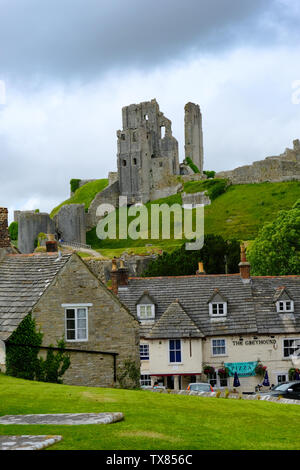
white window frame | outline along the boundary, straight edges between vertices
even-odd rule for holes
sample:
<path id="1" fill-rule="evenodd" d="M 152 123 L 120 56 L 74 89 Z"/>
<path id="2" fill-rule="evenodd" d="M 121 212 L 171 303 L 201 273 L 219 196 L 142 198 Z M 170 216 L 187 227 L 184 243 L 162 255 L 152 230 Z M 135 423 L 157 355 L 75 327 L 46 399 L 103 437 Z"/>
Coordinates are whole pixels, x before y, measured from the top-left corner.
<path id="1" fill-rule="evenodd" d="M 150 359 L 150 357 L 149 344 L 145 343 L 141 343 L 140 346 L 140 360 L 143 361 L 149 361 Z M 146 353 L 148 357 L 147 358 L 143 358 L 142 355 L 142 349 L 146 349 Z"/>
<path id="2" fill-rule="evenodd" d="M 155 319 L 155 305 L 153 304 L 138 304 L 137 307 L 137 315 L 139 319 L 144 321 L 151 320 Z M 141 307 L 151 307 L 151 316 L 145 317 L 141 317 Z"/>
<path id="3" fill-rule="evenodd" d="M 215 339 L 211 339 L 211 354 L 213 357 L 220 356 L 227 356 L 227 348 L 226 339 L 224 338 L 213 338 Z M 214 354 L 214 346 L 215 348 L 219 347 L 219 348 L 224 346 L 219 346 L 213 344 L 214 341 L 224 341 L 224 345 L 225 352 L 223 353 L 218 354 Z"/>
<path id="4" fill-rule="evenodd" d="M 276 303 L 276 309 L 278 313 L 293 313 L 294 311 L 294 301 L 292 300 L 278 300 Z M 287 303 L 290 303 L 290 309 L 287 309 L 286 307 Z M 280 308 L 280 304 L 284 305 L 283 306 L 283 309 Z"/>
<path id="5" fill-rule="evenodd" d="M 66 342 L 87 342 L 88 340 L 88 307 L 94 305 L 92 304 L 61 304 L 63 305 L 61 306 L 65 308 L 65 338 Z M 84 338 L 78 338 L 77 313 L 79 309 L 85 309 L 86 313 L 85 319 L 86 321 L 86 337 Z M 67 336 L 68 329 L 67 326 L 67 310 L 74 310 L 75 312 L 75 339 L 68 339 Z"/>
<path id="6" fill-rule="evenodd" d="M 182 347 L 182 343 L 181 339 L 177 339 L 179 338 L 175 339 L 169 339 L 168 344 L 168 356 L 169 364 L 172 365 L 181 364 L 183 363 L 182 358 L 182 352 L 183 354 Z M 177 362 L 178 361 L 171 362 L 170 353 L 171 351 L 175 351 L 175 357 L 177 351 L 181 351 L 180 352 L 181 361 Z M 170 342 L 172 341 L 179 341 L 180 343 L 180 349 L 170 349 Z"/>
<path id="7" fill-rule="evenodd" d="M 293 341 L 298 340 L 300 344 L 300 338 L 296 338 L 292 337 L 293 338 L 283 338 L 282 341 L 282 355 L 283 359 L 289 359 L 292 354 L 293 356 L 293 353 L 288 356 L 285 356 L 284 353 L 285 349 L 286 349 L 284 345 L 284 342 L 287 341 Z M 295 352 L 300 349 L 300 346 L 296 348 L 294 352 Z"/>
<path id="8" fill-rule="evenodd" d="M 227 302 L 210 302 L 209 305 L 209 315 L 214 318 L 217 317 L 223 317 L 227 316 Z M 218 313 L 213 313 L 213 306 L 216 305 L 217 305 L 217 309 Z M 219 313 L 219 309 L 221 304 L 223 307 L 223 313 Z"/>
<path id="9" fill-rule="evenodd" d="M 214 387 L 220 389 L 227 388 L 229 385 L 229 377 L 224 378 L 224 379 L 219 376 L 216 370 L 214 376 L 215 377 L 209 376 L 208 377 L 208 382 L 214 389 Z M 221 380 L 226 380 L 226 385 L 221 385 Z M 216 382 L 213 386 L 212 382 Z"/>
<path id="10" fill-rule="evenodd" d="M 140 377 L 140 385 L 143 386 L 151 386 L 151 376 L 148 374 L 141 374 Z M 147 382 L 149 383 L 144 383 Z"/>

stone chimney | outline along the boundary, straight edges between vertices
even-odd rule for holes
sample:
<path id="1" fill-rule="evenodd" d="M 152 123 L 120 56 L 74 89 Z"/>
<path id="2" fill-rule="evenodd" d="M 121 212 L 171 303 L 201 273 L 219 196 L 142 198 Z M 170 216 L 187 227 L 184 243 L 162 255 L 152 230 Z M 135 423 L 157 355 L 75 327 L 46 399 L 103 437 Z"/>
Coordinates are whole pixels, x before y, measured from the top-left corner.
<path id="1" fill-rule="evenodd" d="M 53 240 L 49 240 L 47 241 L 46 242 L 46 252 L 49 253 L 57 252 L 58 250 L 58 246 L 57 241 Z"/>
<path id="2" fill-rule="evenodd" d="M 127 268 L 125 267 L 123 259 L 120 259 L 119 276 L 119 285 L 117 286 L 123 287 L 127 287 L 128 285 L 129 272 Z"/>
<path id="3" fill-rule="evenodd" d="M 120 277 L 119 271 L 117 265 L 117 259 L 115 258 L 113 258 L 112 262 L 111 277 L 112 286 L 112 290 L 116 295 L 118 294 L 119 280 L 119 275 Z"/>
<path id="4" fill-rule="evenodd" d="M 11 247 L 10 238 L 8 230 L 8 212 L 7 208 L 1 208 L 0 206 L 0 248 L 9 248 Z"/>
<path id="5" fill-rule="evenodd" d="M 251 267 L 249 261 L 248 263 L 246 257 L 245 246 L 243 245 L 241 245 L 241 260 L 239 264 L 240 272 L 240 273 L 242 280 L 246 282 L 250 282 L 250 269 Z"/>
<path id="6" fill-rule="evenodd" d="M 198 270 L 196 271 L 196 275 L 202 275 L 206 274 L 204 270 L 204 267 L 203 262 L 198 262 Z"/>

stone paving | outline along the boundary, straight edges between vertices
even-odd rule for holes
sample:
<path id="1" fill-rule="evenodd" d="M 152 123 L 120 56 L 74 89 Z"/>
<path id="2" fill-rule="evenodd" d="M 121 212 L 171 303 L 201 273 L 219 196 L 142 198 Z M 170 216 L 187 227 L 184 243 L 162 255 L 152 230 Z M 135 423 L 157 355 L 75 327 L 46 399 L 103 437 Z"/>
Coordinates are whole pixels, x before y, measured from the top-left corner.
<path id="1" fill-rule="evenodd" d="M 53 436 L 49 435 L 40 435 L 36 436 L 28 435 L 21 435 L 19 436 L 0 436 L 0 450 L 40 450 L 50 446 L 62 440 L 62 436 L 56 435 Z"/>
<path id="2" fill-rule="evenodd" d="M 112 413 L 84 413 L 50 414 L 43 414 L 21 415 L 8 415 L 0 417 L 0 424 L 8 425 L 11 424 L 18 424 L 29 425 L 36 424 L 59 425 L 78 425 L 101 424 L 108 424 L 123 420 L 124 416 L 122 412 L 116 412 Z"/>

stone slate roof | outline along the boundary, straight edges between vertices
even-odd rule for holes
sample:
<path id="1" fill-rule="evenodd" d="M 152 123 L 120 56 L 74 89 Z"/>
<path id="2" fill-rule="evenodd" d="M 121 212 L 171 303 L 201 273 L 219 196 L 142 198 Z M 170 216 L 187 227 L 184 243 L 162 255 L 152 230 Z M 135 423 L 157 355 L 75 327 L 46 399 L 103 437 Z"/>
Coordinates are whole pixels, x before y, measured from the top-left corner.
<path id="1" fill-rule="evenodd" d="M 239 275 L 208 275 L 147 278 L 130 278 L 128 289 L 118 293 L 120 299 L 136 317 L 136 303 L 146 289 L 156 302 L 156 313 L 155 324 L 147 325 L 144 321 L 140 331 L 141 337 L 150 338 L 153 330 L 157 335 L 160 327 L 165 328 L 165 322 L 160 322 L 161 318 L 173 302 L 177 299 L 185 312 L 204 336 L 213 336 L 259 334 L 294 333 L 300 333 L 300 276 L 262 277 L 252 277 L 250 282 L 244 283 Z M 227 310 L 227 316 L 223 318 L 213 318 L 209 317 L 208 302 L 216 289 L 228 301 Z M 294 302 L 295 314 L 276 313 L 275 295 L 282 286 L 286 288 Z"/>
<path id="2" fill-rule="evenodd" d="M 6 340 L 23 319 L 31 310 L 46 290 L 57 274 L 68 261 L 72 255 L 70 254 L 63 255 L 59 258 L 56 254 L 49 254 L 45 255 L 10 255 L 5 257 L 0 264 L 0 339 Z"/>
<path id="3" fill-rule="evenodd" d="M 175 338 L 200 337 L 204 336 L 191 319 L 185 311 L 178 300 L 176 301 L 170 304 L 170 305 L 163 314 L 160 318 L 155 324 L 151 330 L 149 334 L 149 338 L 155 339 L 162 338 Z"/>

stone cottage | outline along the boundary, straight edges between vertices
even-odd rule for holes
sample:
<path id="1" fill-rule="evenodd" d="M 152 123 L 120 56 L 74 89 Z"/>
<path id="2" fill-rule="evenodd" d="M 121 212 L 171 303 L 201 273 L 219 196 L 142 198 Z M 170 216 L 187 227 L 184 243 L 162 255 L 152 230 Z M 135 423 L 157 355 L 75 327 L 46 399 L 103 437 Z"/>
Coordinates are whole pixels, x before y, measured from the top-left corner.
<path id="1" fill-rule="evenodd" d="M 80 257 L 74 253 L 62 255 L 55 253 L 25 255 L 15 254 L 5 254 L 0 261 L 0 329 L 1 351 L 0 356 L 1 368 L 4 369 L 5 345 L 13 332 L 27 315 L 31 313 L 43 335 L 42 347 L 56 346 L 58 340 L 63 337 L 71 357 L 71 365 L 62 378 L 65 384 L 110 387 L 117 385 L 117 374 L 124 361 L 132 360 L 139 369 L 139 328 L 138 321 L 119 300 L 92 272 Z"/>

